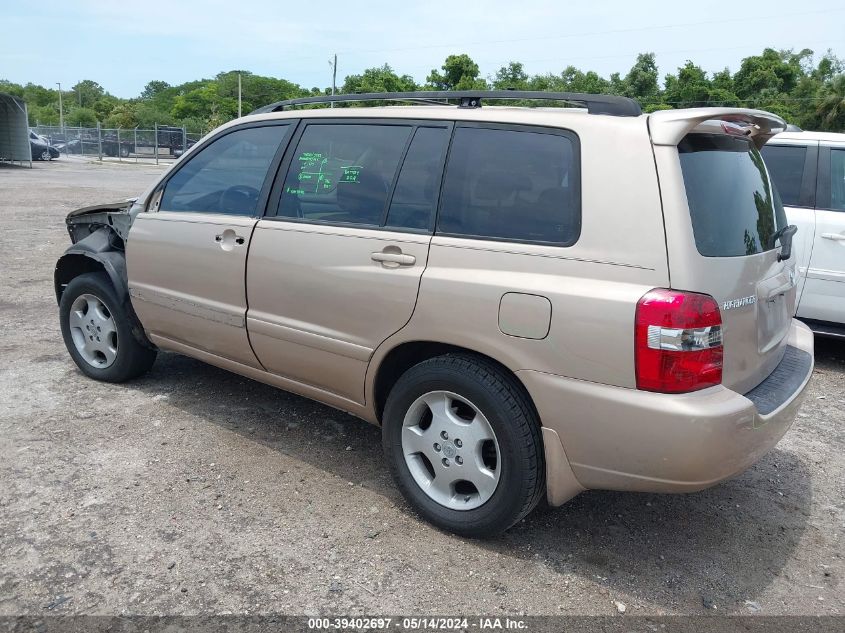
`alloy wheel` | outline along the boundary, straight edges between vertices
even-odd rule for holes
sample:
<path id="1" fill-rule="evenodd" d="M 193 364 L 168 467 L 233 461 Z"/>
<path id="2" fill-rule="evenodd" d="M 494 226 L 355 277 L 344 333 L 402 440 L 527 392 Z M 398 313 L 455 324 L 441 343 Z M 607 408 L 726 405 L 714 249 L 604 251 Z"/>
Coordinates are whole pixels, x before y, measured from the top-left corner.
<path id="1" fill-rule="evenodd" d="M 482 505 L 492 497 L 498 485 L 501 471 L 501 457 L 498 442 L 490 423 L 478 407 L 462 396 L 446 391 L 431 391 L 417 398 L 408 409 L 403 421 L 401 444 L 405 462 L 414 480 L 426 495 L 439 504 L 454 510 L 471 510 Z"/>
<path id="2" fill-rule="evenodd" d="M 89 365 L 101 369 L 107 368 L 113 364 L 117 356 L 118 346 L 118 338 L 116 325 L 113 317 L 104 303 L 98 298 L 91 294 L 82 294 L 74 300 L 69 313 L 69 324 L 71 336 L 76 349 L 80 355 Z"/>

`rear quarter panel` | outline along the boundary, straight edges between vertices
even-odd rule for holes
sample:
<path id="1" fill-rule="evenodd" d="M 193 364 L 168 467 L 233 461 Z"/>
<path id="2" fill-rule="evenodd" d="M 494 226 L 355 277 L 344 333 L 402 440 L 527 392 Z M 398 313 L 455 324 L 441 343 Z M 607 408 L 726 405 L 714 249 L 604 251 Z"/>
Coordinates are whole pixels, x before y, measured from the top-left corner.
<path id="1" fill-rule="evenodd" d="M 373 402 L 373 380 L 380 362 L 389 351 L 405 341 L 436 341 L 464 347 L 490 356 L 514 371 L 526 369 L 626 387 L 635 387 L 633 331 L 636 302 L 649 289 L 669 283 L 659 188 L 645 118 L 628 119 L 592 115 L 579 117 L 578 125 L 567 126 L 579 136 L 581 151 L 582 228 L 579 240 L 571 247 L 502 242 L 434 235 L 414 314 L 407 326 L 385 341 L 376 351 L 368 372 L 368 401 Z M 551 316 L 547 335 L 541 339 L 504 335 L 499 319 L 500 302 L 506 293 L 521 293 L 544 297 L 551 303 Z"/>

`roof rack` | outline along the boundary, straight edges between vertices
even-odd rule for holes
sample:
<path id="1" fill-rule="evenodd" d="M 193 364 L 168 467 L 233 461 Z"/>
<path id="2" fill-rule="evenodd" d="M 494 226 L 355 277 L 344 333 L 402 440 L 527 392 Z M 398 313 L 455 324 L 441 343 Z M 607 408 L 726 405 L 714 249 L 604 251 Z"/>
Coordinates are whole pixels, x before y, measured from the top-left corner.
<path id="1" fill-rule="evenodd" d="M 562 101 L 586 107 L 589 114 L 601 114 L 617 116 L 638 116 L 643 113 L 639 104 L 630 98 L 613 95 L 557 92 L 505 90 L 491 90 L 487 91 L 433 91 L 345 94 L 308 97 L 279 101 L 255 110 L 250 114 L 258 114 L 282 111 L 290 107 L 321 104 L 373 101 L 391 101 L 420 103 L 430 105 L 448 105 L 450 101 L 458 101 L 459 108 L 479 108 L 482 104 L 482 99 Z"/>

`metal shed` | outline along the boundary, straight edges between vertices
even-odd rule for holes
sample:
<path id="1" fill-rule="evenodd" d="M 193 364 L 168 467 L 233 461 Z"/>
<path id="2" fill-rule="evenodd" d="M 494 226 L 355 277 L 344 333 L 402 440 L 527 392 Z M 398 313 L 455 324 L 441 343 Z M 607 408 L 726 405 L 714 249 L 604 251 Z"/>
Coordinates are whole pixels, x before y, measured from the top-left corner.
<path id="1" fill-rule="evenodd" d="M 28 117 L 26 103 L 20 98 L 4 93 L 0 93 L 0 161 L 23 162 L 28 162 L 31 168 L 32 160 L 29 138 Z"/>

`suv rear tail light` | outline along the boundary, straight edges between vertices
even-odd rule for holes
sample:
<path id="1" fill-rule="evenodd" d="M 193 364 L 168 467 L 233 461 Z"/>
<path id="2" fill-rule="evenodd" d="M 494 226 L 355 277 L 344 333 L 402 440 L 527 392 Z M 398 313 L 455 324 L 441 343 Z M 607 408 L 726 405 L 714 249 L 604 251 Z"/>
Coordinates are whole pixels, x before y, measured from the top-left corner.
<path id="1" fill-rule="evenodd" d="M 664 289 L 654 289 L 645 294 L 637 303 L 635 321 L 635 359 L 637 389 L 666 393 L 690 392 L 721 384 L 723 359 L 722 322 L 718 304 L 708 295 Z"/>

